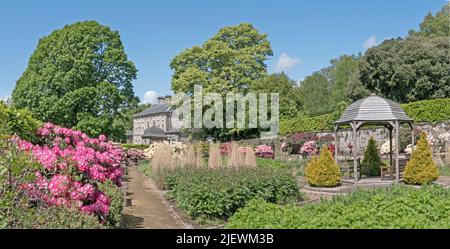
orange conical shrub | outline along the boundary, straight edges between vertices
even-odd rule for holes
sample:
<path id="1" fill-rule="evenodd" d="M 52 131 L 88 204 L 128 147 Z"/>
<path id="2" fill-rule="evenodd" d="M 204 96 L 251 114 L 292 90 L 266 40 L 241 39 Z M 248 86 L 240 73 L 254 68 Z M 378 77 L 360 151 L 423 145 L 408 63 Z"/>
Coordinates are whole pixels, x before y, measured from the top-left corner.
<path id="1" fill-rule="evenodd" d="M 439 177 L 439 172 L 437 167 L 432 157 L 432 152 L 426 138 L 426 133 L 422 132 L 418 141 L 416 147 L 412 153 L 411 158 L 407 165 L 403 174 L 404 181 L 409 184 L 421 185 L 430 183 L 435 180 Z"/>
<path id="2" fill-rule="evenodd" d="M 313 156 L 306 168 L 306 174 L 307 180 L 309 185 L 313 186 L 322 187 L 332 187 L 336 186 L 340 184 L 340 170 L 339 166 L 335 162 L 331 153 L 326 145 L 324 145 L 321 150 L 320 157 L 318 158 Z"/>

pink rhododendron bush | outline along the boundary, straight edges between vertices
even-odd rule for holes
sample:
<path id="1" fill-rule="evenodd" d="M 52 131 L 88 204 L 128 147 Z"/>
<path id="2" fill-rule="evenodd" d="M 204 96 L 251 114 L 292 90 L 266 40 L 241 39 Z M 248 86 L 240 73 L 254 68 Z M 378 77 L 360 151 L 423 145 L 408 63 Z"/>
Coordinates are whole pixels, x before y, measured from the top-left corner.
<path id="1" fill-rule="evenodd" d="M 264 144 L 262 145 L 260 145 L 255 148 L 255 153 L 257 157 L 264 158 L 273 158 L 274 153 L 272 147 L 268 145 Z"/>
<path id="2" fill-rule="evenodd" d="M 123 173 L 122 164 L 124 160 L 124 153 L 121 148 L 107 141 L 106 137 L 102 135 L 98 138 L 91 138 L 81 132 L 47 123 L 38 130 L 37 134 L 43 141 L 39 144 L 33 144 L 18 137 L 14 138 L 20 150 L 29 152 L 42 166 L 40 170 L 35 172 L 35 181 L 22 186 L 31 197 L 44 202 L 52 206 L 64 206 L 98 217 L 102 223 L 105 222 L 110 212 L 111 197 L 99 190 L 99 186 L 107 181 L 120 187 Z"/>

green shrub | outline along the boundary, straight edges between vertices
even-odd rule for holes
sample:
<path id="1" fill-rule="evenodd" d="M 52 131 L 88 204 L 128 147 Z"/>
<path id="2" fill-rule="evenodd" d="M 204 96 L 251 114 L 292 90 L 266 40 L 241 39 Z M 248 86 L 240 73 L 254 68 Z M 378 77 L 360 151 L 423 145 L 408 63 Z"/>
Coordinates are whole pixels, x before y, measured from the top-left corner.
<path id="1" fill-rule="evenodd" d="M 82 213 L 76 210 L 70 210 L 64 207 L 52 206 L 53 207 L 39 206 L 41 207 L 25 208 L 19 208 L 14 210 L 13 215 L 14 219 L 9 227 L 9 228 L 32 229 L 95 229 L 104 228 L 104 226 L 99 223 L 97 217 Z"/>
<path id="2" fill-rule="evenodd" d="M 332 229 L 355 228 L 359 229 L 400 228 L 450 228 L 450 190 L 439 186 L 428 186 L 417 189 L 406 186 L 397 186 L 387 190 L 380 189 L 371 191 L 365 190 L 360 190 L 346 196 L 338 196 L 331 200 L 323 201 L 317 204 L 307 204 L 301 207 L 292 205 L 283 206 L 267 203 L 261 200 L 253 200 L 244 208 L 239 210 L 230 218 L 226 228 L 246 228 L 255 229 L 270 228 L 275 229 L 279 228 L 288 229 Z"/>
<path id="3" fill-rule="evenodd" d="M 142 144 L 121 144 L 122 148 L 124 148 L 126 150 L 131 149 L 135 149 L 144 150 L 148 148 L 149 146 L 150 145 Z"/>
<path id="4" fill-rule="evenodd" d="M 414 119 L 415 122 L 434 122 L 450 120 L 450 98 L 446 98 L 444 99 L 440 99 L 426 100 L 414 102 L 400 105 L 410 117 Z"/>
<path id="5" fill-rule="evenodd" d="M 432 157 L 432 152 L 430 147 L 427 141 L 426 134 L 422 132 L 415 148 L 412 153 L 410 161 L 408 162 L 406 166 L 403 174 L 405 182 L 409 184 L 414 184 L 421 185 L 430 183 L 435 180 L 439 177 L 439 172 L 437 167 Z"/>
<path id="6" fill-rule="evenodd" d="M 260 157 L 256 158 L 257 164 L 258 167 L 276 169 L 288 169 L 289 166 L 288 165 L 284 160 L 279 159 L 275 159 L 259 158 Z"/>
<path id="7" fill-rule="evenodd" d="M 340 184 L 340 168 L 336 163 L 331 153 L 326 145 L 324 145 L 321 150 L 319 158 L 313 157 L 312 159 L 306 167 L 306 174 L 307 180 L 309 185 L 313 186 L 322 187 L 332 187 L 336 186 Z"/>
<path id="8" fill-rule="evenodd" d="M 250 200 L 254 198 L 260 198 L 272 203 L 282 203 L 299 200 L 300 196 L 297 181 L 292 175 L 285 171 L 267 169 L 263 168 L 222 168 L 218 169 L 200 168 L 177 168 L 170 171 L 164 179 L 164 184 L 170 190 L 170 194 L 175 200 L 178 206 L 186 212 L 191 217 L 211 220 L 216 219 L 223 219 L 229 217 L 239 208 L 243 207 Z"/>
<path id="9" fill-rule="evenodd" d="M 381 172 L 380 173 L 382 162 L 382 161 L 378 152 L 379 151 L 375 140 L 373 137 L 370 137 L 366 150 L 365 150 L 363 159 L 362 164 L 368 167 L 369 167 L 369 175 L 372 176 L 379 176 Z"/>
<path id="10" fill-rule="evenodd" d="M 41 122 L 33 118 L 30 112 L 24 109 L 16 109 L 8 106 L 0 101 L 0 130 L 3 134 L 10 135 L 16 134 L 23 139 L 28 141 L 35 142 L 38 140 L 36 133 L 37 129 L 41 126 Z"/>
<path id="11" fill-rule="evenodd" d="M 118 228 L 120 224 L 121 220 L 124 200 L 124 194 L 121 188 L 116 185 L 109 180 L 106 181 L 106 182 L 99 185 L 99 189 L 107 195 L 110 199 L 111 203 L 109 209 L 109 214 L 107 218 L 107 225 L 112 228 Z"/>

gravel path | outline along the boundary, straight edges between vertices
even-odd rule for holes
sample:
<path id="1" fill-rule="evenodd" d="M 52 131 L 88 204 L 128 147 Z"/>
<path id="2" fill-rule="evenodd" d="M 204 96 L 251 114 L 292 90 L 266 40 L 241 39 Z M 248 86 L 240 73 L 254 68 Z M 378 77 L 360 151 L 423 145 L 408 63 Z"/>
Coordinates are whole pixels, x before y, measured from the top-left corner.
<path id="1" fill-rule="evenodd" d="M 164 229 L 191 228 L 190 226 L 184 223 L 181 218 L 172 208 L 158 189 L 154 182 L 144 175 L 135 167 L 128 167 L 128 174 L 126 179 L 127 183 L 127 205 L 123 212 L 122 227 L 125 228 Z"/>

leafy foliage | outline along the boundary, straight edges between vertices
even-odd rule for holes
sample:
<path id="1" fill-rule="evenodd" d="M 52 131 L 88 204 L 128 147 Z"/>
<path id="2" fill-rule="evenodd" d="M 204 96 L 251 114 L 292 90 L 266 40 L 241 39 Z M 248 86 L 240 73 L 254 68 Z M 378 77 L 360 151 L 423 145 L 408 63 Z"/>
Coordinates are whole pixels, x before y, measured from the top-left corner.
<path id="1" fill-rule="evenodd" d="M 314 117 L 302 117 L 302 116 L 290 119 L 280 119 L 280 127 L 279 131 L 281 135 L 285 135 L 303 132 L 321 131 L 328 130 L 333 130 L 333 122 L 339 118 L 339 113 L 333 113 L 331 114 L 325 114 L 320 116 Z"/>
<path id="2" fill-rule="evenodd" d="M 124 193 L 122 189 L 109 180 L 105 181 L 107 182 L 101 183 L 99 185 L 99 189 L 107 195 L 110 199 L 109 214 L 106 220 L 108 226 L 112 228 L 118 228 L 120 225 L 121 220 L 122 216 L 122 211 L 124 207 Z"/>
<path id="3" fill-rule="evenodd" d="M 403 186 L 398 186 L 385 190 L 381 189 L 369 191 L 365 190 L 359 190 L 347 196 L 336 197 L 332 200 L 326 200 L 316 204 L 306 204 L 302 207 L 291 205 L 283 206 L 267 203 L 261 200 L 254 200 L 248 203 L 246 207 L 240 210 L 230 218 L 226 228 L 261 228 L 308 229 L 343 229 L 354 228 L 358 229 L 415 228 L 450 228 L 450 190 L 439 186 L 426 186 L 419 189 Z"/>
<path id="4" fill-rule="evenodd" d="M 410 37 L 406 39 L 399 38 L 384 41 L 380 46 L 370 48 L 365 54 L 360 65 L 361 80 L 369 90 L 377 92 L 390 99 L 402 103 L 427 99 L 446 98 L 450 97 L 450 77 L 448 73 L 450 70 L 450 58 L 448 54 L 450 47 L 448 42 L 448 38 L 440 37 L 436 38 L 416 37 Z"/>
<path id="5" fill-rule="evenodd" d="M 41 122 L 33 118 L 30 112 L 24 109 L 17 109 L 12 107 L 8 107 L 7 105 L 0 101 L 0 125 L 1 129 L 0 131 L 0 135 L 17 135 L 25 139 L 36 142 L 38 139 L 36 133 L 37 129 L 41 126 Z"/>
<path id="6" fill-rule="evenodd" d="M 193 93 L 194 84 L 202 84 L 204 92 L 213 92 L 224 93 L 229 91 L 240 92 L 244 89 L 250 86 L 253 81 L 262 78 L 266 73 L 266 67 L 265 60 L 273 54 L 267 35 L 259 33 L 251 24 L 245 23 L 241 24 L 222 28 L 219 32 L 201 46 L 195 46 L 182 52 L 171 61 L 170 66 L 174 71 L 172 79 L 172 89 L 176 92 L 180 92 Z"/>
<path id="7" fill-rule="evenodd" d="M 382 164 L 382 161 L 380 156 L 378 152 L 378 147 L 376 143 L 376 140 L 372 137 L 368 140 L 368 144 L 365 151 L 364 150 L 364 155 L 363 159 L 362 164 L 368 167 L 369 167 L 369 172 L 370 176 L 379 176 L 381 172 L 380 173 L 380 168 Z"/>
<path id="8" fill-rule="evenodd" d="M 128 60 L 118 32 L 93 21 L 73 23 L 53 32 L 48 36 L 42 38 L 31 57 L 27 68 L 18 81 L 12 95 L 14 105 L 27 108 L 37 117 L 43 121 L 52 122 L 67 127 L 80 129 L 92 136 L 106 134 L 110 137 L 122 138 L 126 127 L 114 125 L 114 120 L 119 116 L 118 111 L 136 106 L 138 99 L 134 95 L 131 81 L 136 78 L 136 69 L 133 63 Z"/>
<path id="9" fill-rule="evenodd" d="M 170 190 L 170 194 L 175 200 L 178 206 L 193 218 L 220 219 L 226 218 L 230 216 L 239 208 L 243 207 L 250 200 L 254 198 L 261 198 L 267 201 L 277 203 L 283 203 L 299 199 L 300 195 L 298 189 L 298 184 L 295 178 L 286 171 L 274 170 L 263 168 L 222 168 L 218 169 L 200 168 L 191 168 L 176 168 L 167 171 L 164 178 L 156 178 L 157 181 L 165 181 L 161 185 L 165 185 Z"/>
<path id="10" fill-rule="evenodd" d="M 340 184 L 340 168 L 336 163 L 331 153 L 328 149 L 328 146 L 324 145 L 321 150 L 319 158 L 317 158 L 314 156 L 306 167 L 306 175 L 308 183 L 312 186 L 323 187 L 332 187 L 336 186 Z"/>
<path id="11" fill-rule="evenodd" d="M 250 91 L 254 93 L 279 93 L 280 117 L 292 117 L 296 116 L 300 108 L 300 104 L 294 91 L 295 87 L 295 83 L 293 80 L 289 79 L 287 75 L 283 73 L 277 74 L 271 74 L 264 77 L 260 79 L 255 81 L 251 84 Z"/>
<path id="12" fill-rule="evenodd" d="M 14 210 L 14 215 L 15 219 L 13 224 L 8 228 L 33 229 L 100 229 L 105 227 L 98 222 L 97 218 L 93 216 L 78 212 L 77 210 L 72 210 L 65 207 L 51 206 L 52 207 L 44 206 L 40 206 L 35 208 L 22 208 Z"/>
<path id="13" fill-rule="evenodd" d="M 417 147 L 413 150 L 410 161 L 407 164 L 403 174 L 405 182 L 411 184 L 423 185 L 430 183 L 435 180 L 439 177 L 439 172 L 437 167 L 432 157 L 432 152 L 427 140 L 425 133 L 421 133 L 420 138 L 416 145 Z"/>
<path id="14" fill-rule="evenodd" d="M 414 119 L 415 122 L 434 122 L 441 121 L 450 120 L 450 98 L 446 98 L 444 99 L 438 99 L 418 101 L 406 104 L 402 104 L 401 106 L 410 117 Z"/>

